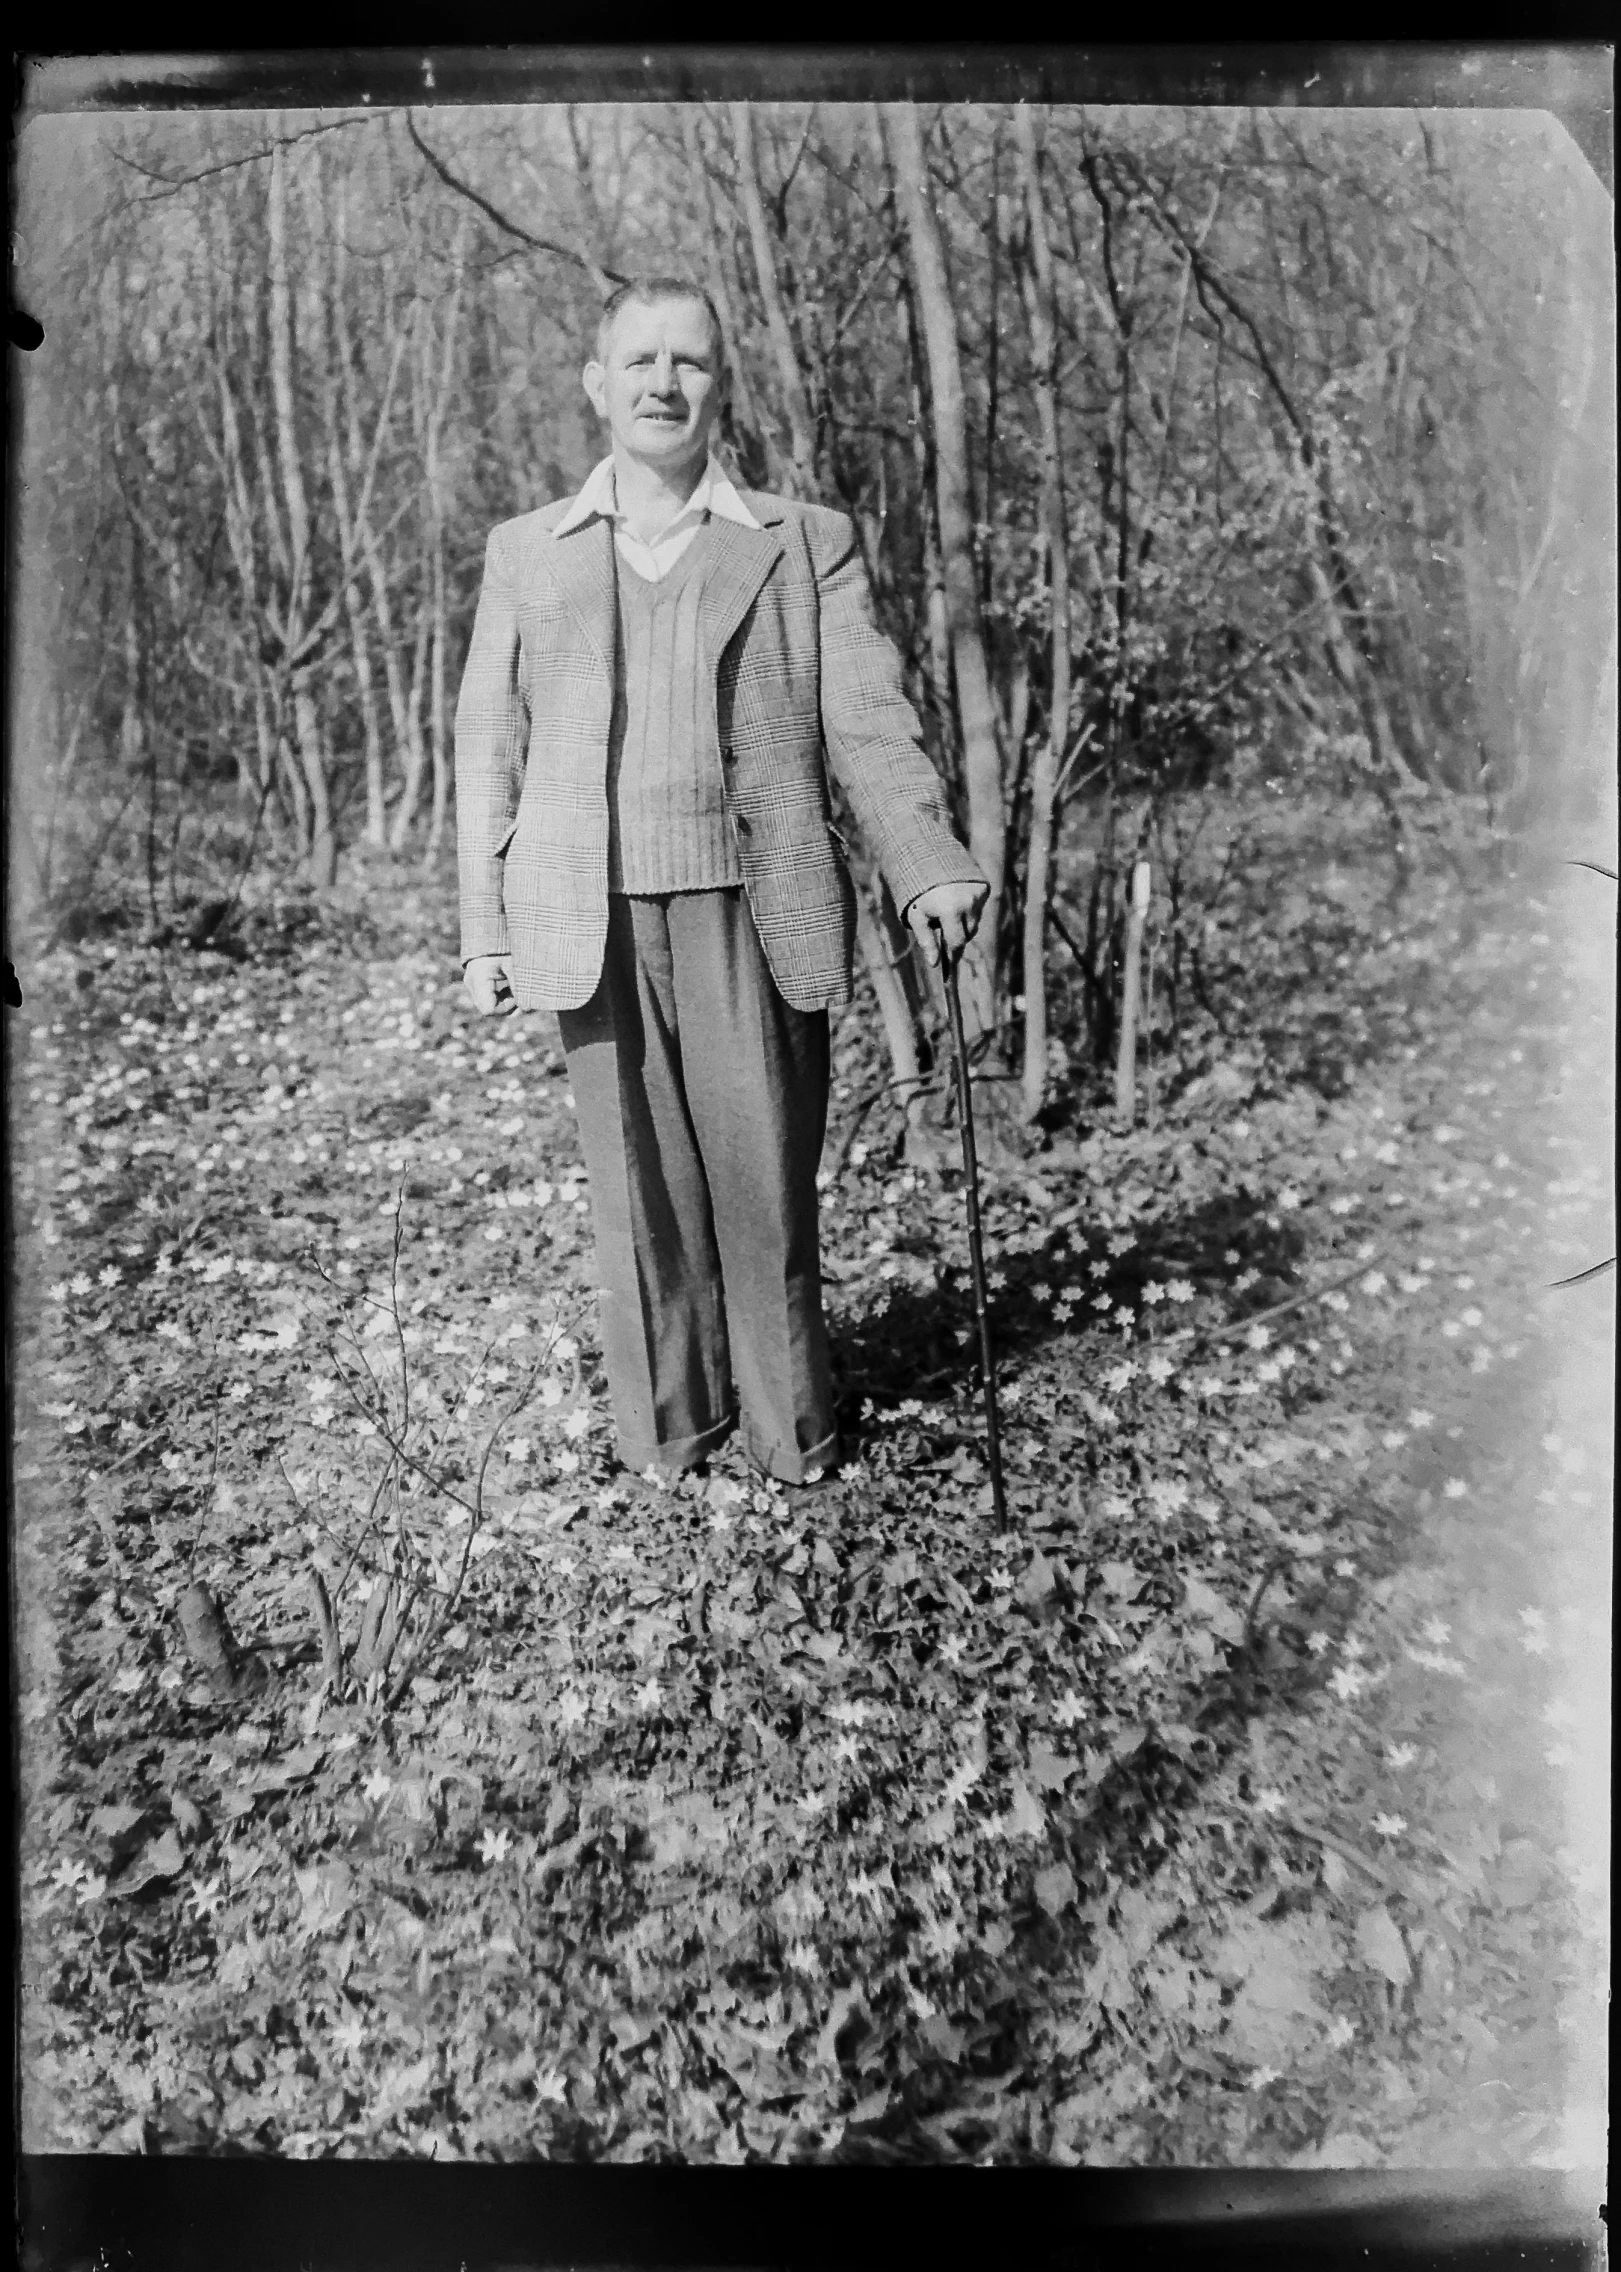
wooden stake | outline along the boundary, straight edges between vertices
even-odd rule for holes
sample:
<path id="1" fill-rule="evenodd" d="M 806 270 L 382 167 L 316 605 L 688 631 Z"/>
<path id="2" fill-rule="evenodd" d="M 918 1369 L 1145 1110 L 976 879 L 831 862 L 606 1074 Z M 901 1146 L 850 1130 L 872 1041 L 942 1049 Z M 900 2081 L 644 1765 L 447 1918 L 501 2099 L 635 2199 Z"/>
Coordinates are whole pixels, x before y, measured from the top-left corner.
<path id="1" fill-rule="evenodd" d="M 1136 1045 L 1141 999 L 1141 971 L 1142 947 L 1151 887 L 1150 862 L 1140 859 L 1134 866 L 1125 946 L 1123 993 L 1115 1088 L 1116 1113 L 1129 1122 L 1134 1114 Z"/>

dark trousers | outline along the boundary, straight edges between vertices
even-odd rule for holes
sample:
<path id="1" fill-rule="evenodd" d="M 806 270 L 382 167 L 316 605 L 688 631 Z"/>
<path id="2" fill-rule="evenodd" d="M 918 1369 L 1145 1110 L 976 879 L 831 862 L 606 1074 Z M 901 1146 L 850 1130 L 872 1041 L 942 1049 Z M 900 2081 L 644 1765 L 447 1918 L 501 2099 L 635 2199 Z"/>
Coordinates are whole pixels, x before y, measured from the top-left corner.
<path id="1" fill-rule="evenodd" d="M 836 1436 L 821 1294 L 816 1176 L 825 1130 L 829 1088 L 829 1015 L 796 1011 L 780 995 L 762 951 L 745 893 L 737 888 L 643 897 L 611 894 L 603 973 L 589 1002 L 559 1015 L 591 1186 L 605 1355 L 623 1462 L 634 1469 L 692 1467 L 720 1444 L 741 1418 L 745 1448 L 756 1465 L 791 1483 L 835 1458 Z"/>

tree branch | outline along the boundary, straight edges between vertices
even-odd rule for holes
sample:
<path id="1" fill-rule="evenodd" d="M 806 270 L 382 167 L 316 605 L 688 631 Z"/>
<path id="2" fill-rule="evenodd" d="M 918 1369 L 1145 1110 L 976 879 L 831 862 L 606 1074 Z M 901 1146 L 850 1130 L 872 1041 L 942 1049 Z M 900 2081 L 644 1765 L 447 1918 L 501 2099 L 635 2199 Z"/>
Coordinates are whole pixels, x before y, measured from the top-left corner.
<path id="1" fill-rule="evenodd" d="M 458 176 L 423 139 L 409 110 L 405 116 L 408 134 L 425 161 L 447 187 L 476 206 L 499 229 L 534 250 L 549 252 L 592 275 L 604 277 L 614 286 L 628 281 L 621 272 L 598 265 L 579 250 L 536 235 L 511 219 L 469 183 Z"/>

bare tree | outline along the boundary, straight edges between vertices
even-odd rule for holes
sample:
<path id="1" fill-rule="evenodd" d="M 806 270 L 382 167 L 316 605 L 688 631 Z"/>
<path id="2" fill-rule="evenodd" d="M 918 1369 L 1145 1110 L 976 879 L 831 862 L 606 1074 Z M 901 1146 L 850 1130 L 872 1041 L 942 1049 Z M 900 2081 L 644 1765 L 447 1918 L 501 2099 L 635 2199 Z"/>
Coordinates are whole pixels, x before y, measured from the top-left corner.
<path id="1" fill-rule="evenodd" d="M 1027 220 L 1029 263 L 1019 269 L 1033 353 L 1043 466 L 1043 520 L 1046 539 L 1051 627 L 1048 731 L 1034 758 L 1030 792 L 1030 832 L 1025 884 L 1022 973 L 1024 1009 L 1021 1109 L 1026 1120 L 1034 1120 L 1045 1102 L 1049 1035 L 1045 960 L 1047 920 L 1055 842 L 1055 806 L 1060 776 L 1068 750 L 1071 679 L 1070 575 L 1062 451 L 1057 404 L 1057 340 L 1054 275 L 1034 121 L 1027 105 L 1014 111 L 1016 144 Z"/>
<path id="2" fill-rule="evenodd" d="M 270 354 L 276 459 L 286 531 L 287 578 L 281 638 L 286 657 L 295 747 L 309 797 L 308 865 L 317 886 L 329 886 L 336 876 L 337 848 L 319 714 L 311 683 L 311 668 L 326 628 L 313 622 L 314 536 L 305 479 L 293 378 L 294 350 L 292 299 L 287 240 L 287 176 L 289 160 L 284 139 L 273 142 L 270 164 L 267 239 L 269 283 Z"/>
<path id="3" fill-rule="evenodd" d="M 937 494 L 943 578 L 963 748 L 970 847 L 992 886 L 977 935 L 964 959 L 965 1025 L 976 1039 L 996 1024 L 996 945 L 1002 895 L 1006 828 L 995 708 L 980 621 L 961 358 L 942 239 L 931 201 L 917 111 L 910 103 L 882 105 L 883 129 L 910 245 L 931 383 Z"/>
<path id="4" fill-rule="evenodd" d="M 739 190 L 781 398 L 789 429 L 794 494 L 812 500 L 817 492 L 815 427 L 781 285 L 759 178 L 752 106 L 745 102 L 733 102 L 730 111 L 738 173 Z"/>

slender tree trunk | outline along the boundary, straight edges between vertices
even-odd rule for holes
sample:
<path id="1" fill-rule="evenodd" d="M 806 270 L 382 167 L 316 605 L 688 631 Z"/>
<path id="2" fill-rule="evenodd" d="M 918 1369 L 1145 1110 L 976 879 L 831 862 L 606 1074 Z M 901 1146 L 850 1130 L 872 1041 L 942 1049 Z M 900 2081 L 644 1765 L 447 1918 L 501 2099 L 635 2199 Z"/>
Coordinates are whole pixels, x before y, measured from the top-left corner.
<path id="1" fill-rule="evenodd" d="M 285 692 L 281 691 L 277 702 L 278 718 L 276 741 L 281 789 L 289 807 L 296 843 L 301 855 L 307 860 L 313 840 L 312 812 L 307 780 L 288 728 L 288 703 Z"/>
<path id="2" fill-rule="evenodd" d="M 124 670 L 119 737 L 121 761 L 127 772 L 144 771 L 146 776 L 147 812 L 144 839 L 145 873 L 149 915 L 154 930 L 158 924 L 157 881 L 158 771 L 156 740 L 151 730 L 148 699 L 143 550 L 132 514 L 128 524 L 128 569 L 123 618 L 123 654 Z"/>
<path id="3" fill-rule="evenodd" d="M 443 335 L 428 423 L 425 474 L 431 529 L 430 595 L 432 611 L 428 692 L 432 787 L 430 823 L 423 864 L 430 865 L 437 855 L 448 816 L 452 766 L 449 711 L 447 699 L 448 611 L 445 544 L 448 504 L 442 441 L 455 367 L 464 277 L 464 253 L 469 224 L 464 211 L 460 219 L 453 256 L 453 285 L 445 310 Z"/>
<path id="4" fill-rule="evenodd" d="M 1142 992 L 1142 954 L 1151 885 L 1151 869 L 1147 859 L 1139 859 L 1132 868 L 1130 896 L 1126 917 L 1119 1037 L 1115 1085 L 1115 1111 L 1129 1124 L 1134 1117 L 1136 1088 L 1136 1052 Z"/>
<path id="5" fill-rule="evenodd" d="M 416 817 L 429 760 L 422 718 L 432 631 L 432 499 L 424 484 L 424 507 L 419 527 L 419 548 L 416 586 L 411 602 L 415 618 L 406 706 L 405 772 L 391 827 L 390 846 L 397 855 L 404 849 Z M 427 308 L 417 303 L 413 359 L 413 436 L 424 463 L 432 449 Z"/>
<path id="6" fill-rule="evenodd" d="M 285 650 L 288 673 L 296 673 L 305 629 L 311 569 L 311 523 L 297 428 L 293 374 L 293 324 L 286 238 L 286 147 L 278 138 L 272 145 L 268 205 L 271 370 L 277 462 L 287 514 L 289 560 Z M 329 800 L 325 750 L 316 709 L 305 678 L 293 677 L 291 694 L 295 743 L 309 796 L 309 873 L 318 888 L 330 887 L 336 876 L 336 845 Z"/>
<path id="7" fill-rule="evenodd" d="M 917 111 L 910 103 L 881 105 L 881 116 L 913 258 L 919 313 L 930 373 L 942 566 L 962 739 L 970 848 L 992 887 L 978 931 L 963 959 L 964 1024 L 972 1038 L 992 1031 L 997 1017 L 997 936 L 1004 883 L 1005 827 L 997 721 L 980 619 L 961 356 L 941 234 L 931 203 Z"/>
<path id="8" fill-rule="evenodd" d="M 988 529 L 994 527 L 997 496 L 997 446 L 1000 400 L 1001 354 L 1001 273 L 1004 244 L 1003 196 L 1001 186 L 1002 130 L 1000 114 L 992 111 L 988 230 L 988 313 L 985 356 L 985 403 L 982 446 L 983 467 L 983 520 Z M 987 544 L 980 565 L 980 604 L 982 621 L 990 610 L 992 585 L 991 547 Z M 1015 105 L 1016 113 L 1027 106 Z"/>
<path id="9" fill-rule="evenodd" d="M 401 664 L 388 565 L 370 513 L 363 472 L 366 460 L 361 434 L 354 347 L 347 298 L 340 291 L 333 306 L 337 371 L 342 395 L 350 474 L 361 490 L 355 508 L 357 546 L 364 565 L 371 613 L 375 616 L 396 765 L 404 772 L 409 737 L 407 688 Z M 375 454 L 382 446 L 392 405 L 392 381 L 386 390 L 372 447 Z M 390 372 L 396 371 L 408 345 L 405 333 L 399 332 L 391 352 Z M 386 823 L 382 821 L 376 841 L 380 846 L 386 839 Z M 387 792 L 386 768 L 382 794 L 386 809 Z"/>
<path id="10" fill-rule="evenodd" d="M 386 845 L 386 797 L 384 751 L 370 633 L 359 575 L 360 551 L 357 511 L 365 508 L 368 485 L 351 393 L 347 434 L 338 370 L 343 361 L 344 325 L 337 308 L 347 297 L 347 176 L 339 183 L 322 324 L 316 326 L 321 400 L 326 427 L 329 474 L 340 539 L 344 607 L 363 734 L 366 800 L 364 839 L 378 851 Z M 388 411 L 387 393 L 378 414 L 379 442 Z M 351 458 L 354 478 L 360 485 L 360 499 L 351 492 Z"/>
<path id="11" fill-rule="evenodd" d="M 309 795 L 309 864 L 311 877 L 318 887 L 327 888 L 335 881 L 337 861 L 336 839 L 330 801 L 324 732 L 308 674 L 303 674 L 295 685 L 292 703 L 297 748 Z"/>
<path id="12" fill-rule="evenodd" d="M 417 623 L 406 702 L 405 770 L 400 795 L 394 812 L 390 836 L 391 849 L 397 854 L 403 850 L 415 818 L 428 761 L 422 725 L 422 698 L 431 627 L 431 607 L 426 592 L 417 600 Z"/>
<path id="13" fill-rule="evenodd" d="M 254 801 L 256 806 L 262 805 L 265 823 L 272 845 L 280 846 L 281 822 L 273 803 L 278 757 L 277 742 L 272 720 L 270 699 L 262 667 L 254 666 L 252 680 L 252 693 L 257 779 Z"/>
<path id="14" fill-rule="evenodd" d="M 384 752 L 373 665 L 363 603 L 357 586 L 352 579 L 346 588 L 346 605 L 357 693 L 363 728 L 366 798 L 365 839 L 368 845 L 381 851 L 386 843 L 386 820 Z"/>
<path id="15" fill-rule="evenodd" d="M 451 758 L 446 696 L 447 606 L 443 527 L 436 513 L 432 565 L 432 623 L 429 671 L 429 733 L 432 768 L 432 799 L 429 831 L 423 857 L 423 866 L 431 866 L 441 844 L 448 811 L 451 776 Z"/>
<path id="16" fill-rule="evenodd" d="M 1251 309 L 1184 226 L 1157 197 L 1138 167 L 1131 171 L 1158 226 L 1189 262 L 1204 291 L 1223 305 L 1248 336 L 1271 399 L 1288 434 L 1278 433 L 1279 455 L 1298 464 L 1310 498 L 1305 547 L 1306 572 L 1323 609 L 1326 645 L 1332 670 L 1354 700 L 1369 744 L 1376 781 L 1393 776 L 1415 790 L 1425 787 L 1401 749 L 1379 680 L 1376 642 L 1362 602 L 1341 518 L 1320 446 Z M 1280 304 L 1286 321 L 1293 322 L 1287 279 L 1278 263 Z M 1268 243 L 1276 261 L 1277 248 L 1268 205 Z M 1399 836 L 1399 815 L 1386 803 Z"/>
<path id="17" fill-rule="evenodd" d="M 1031 337 L 1043 466 L 1043 517 L 1047 542 L 1051 627 L 1051 665 L 1048 733 L 1032 764 L 1030 836 L 1023 929 L 1024 1050 L 1021 1083 L 1021 1112 L 1027 1122 L 1035 1120 L 1045 1100 L 1049 1035 L 1045 951 L 1046 926 L 1056 847 L 1055 797 L 1067 746 L 1071 683 L 1071 615 L 1067 528 L 1056 382 L 1057 340 L 1054 276 L 1034 125 L 1027 105 L 1014 108 L 1016 138 L 1028 217 L 1031 271 L 1020 271 Z"/>
<path id="18" fill-rule="evenodd" d="M 365 610 L 358 591 L 352 587 L 346 600 L 358 700 L 361 709 L 364 752 L 365 803 L 364 839 L 370 848 L 380 851 L 386 848 L 386 776 L 384 743 Z"/>
<path id="19" fill-rule="evenodd" d="M 910 427 L 923 547 L 924 614 L 928 645 L 929 679 L 941 751 L 949 751 L 955 739 L 950 636 L 938 531 L 937 491 L 926 385 L 926 363 L 917 321 L 916 302 L 909 275 L 903 273 L 901 288 L 906 318 L 910 371 Z"/>
<path id="20" fill-rule="evenodd" d="M 722 233 L 713 180 L 708 167 L 696 113 L 691 106 L 680 107 L 682 136 L 689 171 L 700 190 L 708 226 L 705 235 L 705 260 L 709 287 L 727 334 L 728 380 L 735 406 L 754 444 L 764 448 L 769 426 L 757 399 L 744 352 L 743 332 L 722 249 Z"/>
<path id="21" fill-rule="evenodd" d="M 386 843 L 385 778 L 384 750 L 369 627 L 358 575 L 359 551 L 340 435 L 334 429 L 329 435 L 329 457 L 334 500 L 338 515 L 344 580 L 344 605 L 358 705 L 362 721 L 366 792 L 365 842 L 380 851 Z"/>
<path id="22" fill-rule="evenodd" d="M 729 104 L 738 167 L 739 189 L 780 389 L 789 426 L 795 495 L 813 500 L 817 492 L 815 426 L 783 297 L 758 172 L 752 106 L 744 101 Z"/>
<path id="23" fill-rule="evenodd" d="M 857 940 L 875 991 L 894 1077 L 902 1086 L 908 1124 L 915 1124 L 922 1112 L 916 1085 L 920 1079 L 920 1059 L 912 1003 L 873 904 L 870 887 L 864 879 L 856 879 Z"/>

